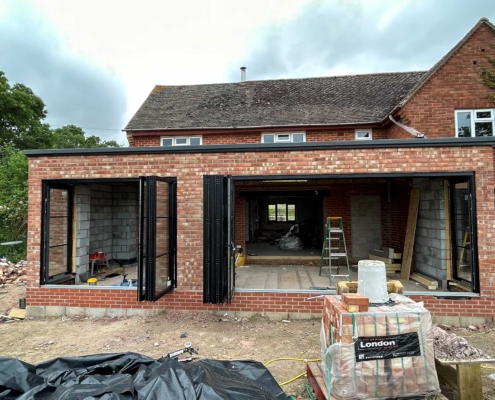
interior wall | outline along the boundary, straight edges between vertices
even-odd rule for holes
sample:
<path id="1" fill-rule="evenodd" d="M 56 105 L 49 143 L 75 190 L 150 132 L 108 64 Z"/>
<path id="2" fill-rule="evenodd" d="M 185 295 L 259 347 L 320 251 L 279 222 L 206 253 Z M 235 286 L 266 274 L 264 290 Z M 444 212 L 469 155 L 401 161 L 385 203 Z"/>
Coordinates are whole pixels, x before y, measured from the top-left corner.
<path id="1" fill-rule="evenodd" d="M 389 189 L 386 188 L 382 200 L 382 222 L 383 232 L 382 237 L 383 247 L 393 248 L 395 252 L 403 253 L 407 223 L 411 189 L 413 188 L 412 179 L 408 178 L 400 178 L 398 179 L 391 179 Z"/>
<path id="2" fill-rule="evenodd" d="M 137 258 L 138 236 L 138 189 L 137 185 L 114 185 L 112 193 L 112 242 L 113 254 L 112 259 L 129 261 Z M 161 209 L 166 208 L 162 204 Z"/>
<path id="3" fill-rule="evenodd" d="M 352 258 L 357 259 L 367 259 L 370 251 L 382 248 L 381 202 L 381 197 L 378 195 L 354 195 L 350 197 L 351 207 L 351 225 L 352 241 L 353 245 L 352 250 Z"/>
<path id="4" fill-rule="evenodd" d="M 90 218 L 91 214 L 90 197 L 91 194 L 89 186 L 85 185 L 80 185 L 75 187 L 74 198 L 75 196 L 75 209 L 76 231 L 76 248 L 74 249 L 75 255 L 75 263 L 76 273 L 79 274 L 85 273 L 88 269 L 89 263 L 90 229 Z"/>
<path id="5" fill-rule="evenodd" d="M 112 185 L 96 184 L 90 184 L 90 229 L 89 252 L 90 254 L 96 252 L 104 252 L 107 259 L 108 260 L 113 258 L 112 249 Z"/>
<path id="6" fill-rule="evenodd" d="M 413 180 L 413 187 L 421 190 L 413 258 L 414 270 L 434 278 L 441 280 L 446 279 L 447 252 L 445 218 L 444 182 L 442 178 L 433 180 L 425 178 L 418 178 Z"/>

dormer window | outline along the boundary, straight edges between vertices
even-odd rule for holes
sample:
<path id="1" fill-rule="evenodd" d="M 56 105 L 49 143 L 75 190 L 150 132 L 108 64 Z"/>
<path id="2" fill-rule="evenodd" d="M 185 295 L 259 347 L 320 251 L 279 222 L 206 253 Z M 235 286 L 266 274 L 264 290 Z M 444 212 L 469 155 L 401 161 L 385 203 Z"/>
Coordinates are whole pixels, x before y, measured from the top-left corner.
<path id="1" fill-rule="evenodd" d="M 372 140 L 372 130 L 370 129 L 361 129 L 357 130 L 356 128 L 355 133 L 355 140 Z"/>
<path id="2" fill-rule="evenodd" d="M 261 143 L 301 143 L 306 141 L 305 132 L 293 132 L 289 133 L 263 133 L 261 137 Z"/>
<path id="3" fill-rule="evenodd" d="M 455 121 L 456 137 L 484 137 L 493 136 L 494 130 L 494 109 L 477 109 L 473 110 L 455 110 Z"/>

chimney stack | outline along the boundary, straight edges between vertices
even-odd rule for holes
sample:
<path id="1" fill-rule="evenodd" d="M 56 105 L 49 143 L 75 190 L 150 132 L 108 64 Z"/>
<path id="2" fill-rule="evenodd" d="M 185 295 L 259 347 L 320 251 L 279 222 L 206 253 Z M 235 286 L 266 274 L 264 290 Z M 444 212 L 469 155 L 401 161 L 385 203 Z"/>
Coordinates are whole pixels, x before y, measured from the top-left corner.
<path id="1" fill-rule="evenodd" d="M 246 80 L 246 67 L 242 67 L 240 68 L 241 72 L 241 82 L 245 82 Z"/>

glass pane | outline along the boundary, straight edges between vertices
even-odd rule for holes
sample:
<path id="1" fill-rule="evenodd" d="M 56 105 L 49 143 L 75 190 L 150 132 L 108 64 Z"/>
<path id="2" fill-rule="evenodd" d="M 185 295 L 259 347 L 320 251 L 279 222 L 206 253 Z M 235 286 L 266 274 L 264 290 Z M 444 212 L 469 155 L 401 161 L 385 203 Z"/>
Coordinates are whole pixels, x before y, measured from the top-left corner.
<path id="1" fill-rule="evenodd" d="M 489 118 L 491 118 L 492 114 L 491 111 L 477 111 L 476 114 L 476 119 Z"/>
<path id="2" fill-rule="evenodd" d="M 365 139 L 370 138 L 370 132 L 364 131 L 360 131 L 356 132 L 356 134 L 357 138 L 361 139 Z"/>
<path id="3" fill-rule="evenodd" d="M 300 133 L 297 133 L 293 134 L 293 142 L 295 143 L 299 143 L 304 142 L 304 134 Z"/>
<path id="4" fill-rule="evenodd" d="M 457 247 L 456 251 L 457 251 L 458 266 L 457 275 L 458 277 L 467 281 L 471 281 L 472 279 L 471 273 L 472 269 L 471 260 L 471 251 L 469 247 Z"/>
<path id="5" fill-rule="evenodd" d="M 460 183 L 456 183 L 454 187 L 453 206 L 453 220 L 454 235 L 455 237 L 453 242 L 456 255 L 456 274 L 458 278 L 471 281 L 472 268 L 471 245 L 471 231 L 469 213 L 469 194 L 466 181 Z"/>
<path id="6" fill-rule="evenodd" d="M 288 204 L 287 208 L 288 212 L 288 216 L 287 220 L 290 221 L 294 221 L 296 220 L 295 211 L 295 204 Z"/>
<path id="7" fill-rule="evenodd" d="M 56 275 L 63 274 L 67 273 L 67 255 L 68 247 L 67 245 L 61 246 L 49 248 L 49 277 L 52 277 Z"/>
<path id="8" fill-rule="evenodd" d="M 476 122 L 475 125 L 475 133 L 476 137 L 482 137 L 493 136 L 493 122 Z"/>
<path id="9" fill-rule="evenodd" d="M 277 221 L 286 221 L 286 215 L 287 213 L 286 204 L 277 204 Z"/>
<path id="10" fill-rule="evenodd" d="M 277 141 L 290 141 L 290 135 L 288 134 L 281 134 L 277 135 Z"/>
<path id="11" fill-rule="evenodd" d="M 460 112 L 456 113 L 457 122 L 458 128 L 458 137 L 471 137 L 471 112 L 467 111 L 469 112 Z"/>
<path id="12" fill-rule="evenodd" d="M 50 203 L 48 227 L 49 231 L 48 250 L 48 273 L 49 277 L 68 272 L 68 244 L 69 240 L 68 191 L 61 189 L 50 189 Z"/>
<path id="13" fill-rule="evenodd" d="M 263 135 L 262 138 L 262 142 L 265 143 L 274 143 L 274 140 L 275 136 L 273 135 Z"/>
<path id="14" fill-rule="evenodd" d="M 170 250 L 169 245 L 169 189 L 169 182 L 157 181 L 156 206 L 156 229 L 155 252 L 156 256 L 155 265 L 155 294 L 157 295 L 171 285 L 171 279 L 169 269 L 169 254 Z"/>
<path id="15" fill-rule="evenodd" d="M 176 138 L 175 141 L 176 145 L 187 145 L 187 138 Z"/>
<path id="16" fill-rule="evenodd" d="M 271 221 L 276 221 L 276 206 L 275 204 L 271 204 L 269 205 L 268 206 L 268 220 Z"/>
<path id="17" fill-rule="evenodd" d="M 172 146 L 173 144 L 173 139 L 171 138 L 165 138 L 167 139 L 162 139 L 162 146 Z"/>
<path id="18" fill-rule="evenodd" d="M 190 145 L 199 145 L 201 144 L 201 140 L 200 138 L 192 137 L 194 138 L 190 138 Z"/>

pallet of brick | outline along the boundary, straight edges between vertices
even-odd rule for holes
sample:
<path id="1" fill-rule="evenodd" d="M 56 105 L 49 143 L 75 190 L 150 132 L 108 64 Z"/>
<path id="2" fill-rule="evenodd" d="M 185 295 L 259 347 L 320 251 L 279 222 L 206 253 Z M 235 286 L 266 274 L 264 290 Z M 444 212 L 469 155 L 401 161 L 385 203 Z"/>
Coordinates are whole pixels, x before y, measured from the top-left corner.
<path id="1" fill-rule="evenodd" d="M 325 377 L 330 366 L 330 385 L 332 395 L 339 399 L 350 398 L 374 399 L 379 398 L 396 398 L 412 396 L 425 396 L 440 392 L 435 366 L 431 316 L 421 303 L 408 302 L 398 303 L 394 306 L 369 307 L 368 312 L 350 313 L 342 304 L 341 296 L 325 296 L 324 316 L 322 323 L 322 370 Z M 395 295 L 399 302 L 402 295 Z M 330 334 L 330 339 L 325 336 Z"/>

